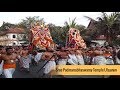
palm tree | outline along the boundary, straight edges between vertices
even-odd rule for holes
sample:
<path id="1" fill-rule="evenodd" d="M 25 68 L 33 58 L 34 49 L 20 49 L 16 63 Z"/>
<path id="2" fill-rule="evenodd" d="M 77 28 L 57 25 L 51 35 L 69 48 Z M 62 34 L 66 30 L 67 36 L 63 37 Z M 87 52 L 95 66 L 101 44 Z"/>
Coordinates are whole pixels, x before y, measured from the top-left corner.
<path id="1" fill-rule="evenodd" d="M 69 22 L 65 21 L 67 22 L 64 23 L 68 30 L 71 28 L 75 28 L 76 26 L 76 21 L 75 23 L 76 18 L 76 17 L 71 21 L 69 17 Z"/>
<path id="2" fill-rule="evenodd" d="M 99 32 L 106 36 L 106 41 L 107 41 L 109 45 L 111 45 L 114 38 L 115 38 L 116 34 L 115 35 L 116 29 L 114 28 L 115 24 L 119 23 L 118 22 L 118 18 L 120 14 L 118 13 L 120 12 L 114 12 L 109 15 L 108 15 L 104 12 L 102 12 L 102 17 L 98 17 L 97 19 L 98 19 L 96 26 L 98 28 L 97 31 L 99 28 Z M 91 20 L 94 20 L 95 22 L 95 20 L 89 17 L 85 16 L 87 18 Z"/>
<path id="3" fill-rule="evenodd" d="M 106 41 L 110 44 L 112 44 L 113 39 L 115 35 L 114 34 L 115 28 L 113 31 L 113 27 L 117 22 L 119 14 L 118 12 L 115 12 L 108 16 L 107 14 L 103 12 L 103 17 L 102 18 L 98 17 L 99 21 L 100 21 L 105 24 L 106 28 L 105 32 L 106 30 L 106 36 L 105 34 L 106 38 Z"/>

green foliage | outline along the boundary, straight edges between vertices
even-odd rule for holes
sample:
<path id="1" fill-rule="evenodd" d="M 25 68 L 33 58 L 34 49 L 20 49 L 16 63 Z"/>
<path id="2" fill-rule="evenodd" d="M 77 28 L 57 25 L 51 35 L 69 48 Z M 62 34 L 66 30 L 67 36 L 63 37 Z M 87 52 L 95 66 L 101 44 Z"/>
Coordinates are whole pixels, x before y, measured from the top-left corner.
<path id="1" fill-rule="evenodd" d="M 113 44 L 112 40 L 113 41 L 118 37 L 116 36 L 120 34 L 120 30 L 119 26 L 120 28 L 120 23 L 119 18 L 120 20 L 120 16 L 119 12 L 114 12 L 109 15 L 105 14 L 107 13 L 102 12 L 102 16 L 97 18 L 99 20 L 97 21 L 96 21 L 93 19 L 89 17 L 85 16 L 86 17 L 90 20 L 94 20 L 96 22 L 94 30 L 92 30 L 91 38 L 93 36 L 97 37 L 95 36 L 101 35 L 105 35 L 106 36 L 106 40 L 109 44 Z"/>
<path id="2" fill-rule="evenodd" d="M 26 17 L 26 19 L 22 19 L 22 21 L 16 25 L 20 28 L 23 28 L 25 31 L 26 36 L 29 38 L 32 36 L 30 36 L 31 30 L 30 32 L 31 25 L 35 23 L 35 22 L 39 22 L 41 25 L 43 23 L 44 25 L 45 22 L 43 18 L 39 18 L 39 16 L 36 16 L 32 17 Z"/>
<path id="3" fill-rule="evenodd" d="M 17 26 L 17 25 L 6 22 L 3 22 L 2 26 L 0 27 L 0 31 L 5 31 L 9 29 L 7 28 L 12 28 L 13 26 L 13 28 Z"/>
<path id="4" fill-rule="evenodd" d="M 71 21 L 69 17 L 69 22 L 65 21 L 67 22 L 64 23 L 67 29 L 71 28 L 75 28 L 76 26 L 76 21 L 75 23 L 76 18 L 75 18 Z"/>
<path id="5" fill-rule="evenodd" d="M 76 18 L 75 18 L 72 20 L 71 21 L 69 17 L 69 22 L 65 22 L 65 25 L 63 27 L 57 26 L 53 24 L 52 23 L 48 24 L 50 31 L 52 37 L 54 42 L 58 44 L 62 44 L 64 47 L 66 42 L 68 31 L 70 28 L 75 28 L 79 30 L 80 30 L 81 35 L 84 37 L 86 35 L 86 31 L 87 31 L 86 27 L 82 25 L 79 25 L 75 22 Z M 28 43 L 28 39 L 30 34 L 31 23 L 32 24 L 35 22 L 39 22 L 40 24 L 45 23 L 44 19 L 43 18 L 39 18 L 39 16 L 36 16 L 32 17 L 26 17 L 26 19 L 22 19 L 22 21 L 17 24 L 5 23 L 4 21 L 3 24 L 0 28 L 1 31 L 7 30 L 7 27 L 11 28 L 12 26 L 13 28 L 16 27 L 21 28 L 25 30 L 25 33 L 26 37 L 23 37 L 22 41 L 23 40 L 27 42 L 25 43 Z"/>
<path id="6" fill-rule="evenodd" d="M 68 22 L 64 22 L 67 23 L 63 26 L 64 27 L 56 26 L 53 24 L 48 24 L 50 31 L 52 37 L 55 43 L 59 44 L 63 44 L 61 45 L 65 46 L 67 37 L 68 31 L 70 27 L 76 28 L 76 29 L 80 30 L 80 33 L 81 31 L 83 36 L 85 34 L 85 30 L 86 30 L 85 26 L 81 25 L 77 25 L 75 21 L 75 18 L 72 22 L 71 21 L 69 25 Z M 74 26 L 75 27 L 73 27 L 73 26 Z"/>
<path id="7" fill-rule="evenodd" d="M 118 38 L 113 41 L 113 45 L 119 45 L 120 47 L 120 38 Z"/>

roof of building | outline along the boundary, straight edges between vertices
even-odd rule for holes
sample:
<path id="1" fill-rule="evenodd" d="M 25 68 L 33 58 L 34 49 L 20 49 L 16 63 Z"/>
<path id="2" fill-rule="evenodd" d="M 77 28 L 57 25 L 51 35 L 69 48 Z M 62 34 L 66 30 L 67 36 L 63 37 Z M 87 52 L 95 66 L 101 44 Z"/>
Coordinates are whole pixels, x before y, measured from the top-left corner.
<path id="1" fill-rule="evenodd" d="M 88 30 L 91 30 L 95 28 L 96 21 L 92 20 L 91 19 L 87 27 Z"/>
<path id="2" fill-rule="evenodd" d="M 88 29 L 87 33 L 89 33 L 93 31 L 94 31 L 94 30 L 96 26 L 94 25 L 98 22 L 97 21 L 91 20 L 88 25 L 87 29 Z M 95 38 L 93 39 L 97 40 L 106 40 L 106 37 L 103 35 L 99 35 Z"/>
<path id="3" fill-rule="evenodd" d="M 100 35 L 95 38 L 97 40 L 106 40 L 106 37 L 104 35 Z"/>
<path id="4" fill-rule="evenodd" d="M 6 32 L 0 31 L 0 36 L 6 35 Z"/>
<path id="5" fill-rule="evenodd" d="M 24 29 L 20 28 L 10 28 L 6 31 L 7 35 L 9 33 L 13 33 L 20 34 L 25 32 Z"/>
<path id="6" fill-rule="evenodd" d="M 9 28 L 8 30 L 4 31 L 0 31 L 0 36 L 2 36 L 10 33 L 23 34 L 25 33 L 24 29 L 20 28 Z"/>

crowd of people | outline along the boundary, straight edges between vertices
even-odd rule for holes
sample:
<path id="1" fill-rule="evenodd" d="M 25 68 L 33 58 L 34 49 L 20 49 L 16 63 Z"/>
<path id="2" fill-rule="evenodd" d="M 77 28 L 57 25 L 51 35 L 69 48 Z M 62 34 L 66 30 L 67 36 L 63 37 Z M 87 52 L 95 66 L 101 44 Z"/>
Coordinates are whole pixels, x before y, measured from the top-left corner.
<path id="1" fill-rule="evenodd" d="M 56 70 L 56 65 L 113 65 L 120 64 L 120 56 L 119 52 L 120 48 L 119 47 L 101 46 L 92 46 L 85 49 L 79 48 L 78 49 L 72 48 L 67 48 L 59 46 L 56 49 L 49 47 L 44 50 L 37 48 L 31 51 L 29 47 L 30 46 L 18 46 L 14 47 L 10 46 L 8 47 L 0 46 L 0 69 L 1 73 L 0 74 L 2 74 L 6 77 L 4 78 L 13 78 L 13 74 L 16 68 L 16 64 L 18 61 L 19 65 L 20 71 L 24 71 L 27 73 L 31 72 L 30 71 L 30 64 L 37 66 L 38 65 L 40 61 L 44 61 L 43 72 L 43 77 L 47 77 L 48 78 L 52 77 L 52 73 Z"/>

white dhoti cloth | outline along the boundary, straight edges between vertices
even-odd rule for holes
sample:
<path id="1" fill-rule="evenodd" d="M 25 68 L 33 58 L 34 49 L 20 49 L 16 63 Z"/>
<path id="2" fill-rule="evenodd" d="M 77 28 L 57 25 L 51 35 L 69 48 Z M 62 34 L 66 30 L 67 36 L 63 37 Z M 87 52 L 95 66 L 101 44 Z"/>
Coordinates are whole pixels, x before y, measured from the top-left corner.
<path id="1" fill-rule="evenodd" d="M 84 61 L 86 64 L 90 63 L 91 56 L 90 58 L 90 56 L 86 56 L 84 57 Z"/>
<path id="2" fill-rule="evenodd" d="M 72 65 L 78 65 L 78 61 L 74 53 L 72 56 L 70 53 L 69 56 L 68 63 L 70 63 Z"/>
<path id="3" fill-rule="evenodd" d="M 92 63 L 92 64 L 99 65 L 106 65 L 106 58 L 103 56 L 97 56 L 93 58 Z"/>
<path id="4" fill-rule="evenodd" d="M 60 65 L 66 65 L 67 63 L 67 59 L 59 59 L 57 64 Z"/>
<path id="5" fill-rule="evenodd" d="M 3 66 L 4 62 L 3 59 L 0 65 L 0 76 L 3 72 Z"/>
<path id="6" fill-rule="evenodd" d="M 15 70 L 15 68 L 10 68 L 8 69 L 4 69 L 4 72 L 5 78 L 12 78 L 13 76 L 13 74 Z"/>
<path id="7" fill-rule="evenodd" d="M 20 61 L 21 63 L 21 67 L 25 68 L 29 68 L 30 58 L 29 57 L 23 58 L 25 57 L 21 57 Z"/>
<path id="8" fill-rule="evenodd" d="M 107 60 L 106 58 L 106 64 L 114 64 L 114 63 L 111 55 Z"/>
<path id="9" fill-rule="evenodd" d="M 44 53 L 37 53 L 37 54 L 34 59 L 37 63 L 39 62 L 43 54 Z"/>
<path id="10" fill-rule="evenodd" d="M 83 56 L 81 55 L 76 55 L 78 62 L 78 64 L 82 65 L 86 64 L 84 62 Z"/>
<path id="11" fill-rule="evenodd" d="M 44 69 L 45 68 L 44 70 L 44 74 L 49 74 L 51 72 L 49 71 L 56 70 L 56 65 L 55 61 L 50 61 L 45 65 Z"/>
<path id="12" fill-rule="evenodd" d="M 30 61 L 28 62 L 31 63 L 33 57 L 32 54 L 29 54 L 28 57 Z"/>
<path id="13" fill-rule="evenodd" d="M 120 64 L 120 60 L 117 56 L 116 58 L 116 62 L 119 64 Z"/>

